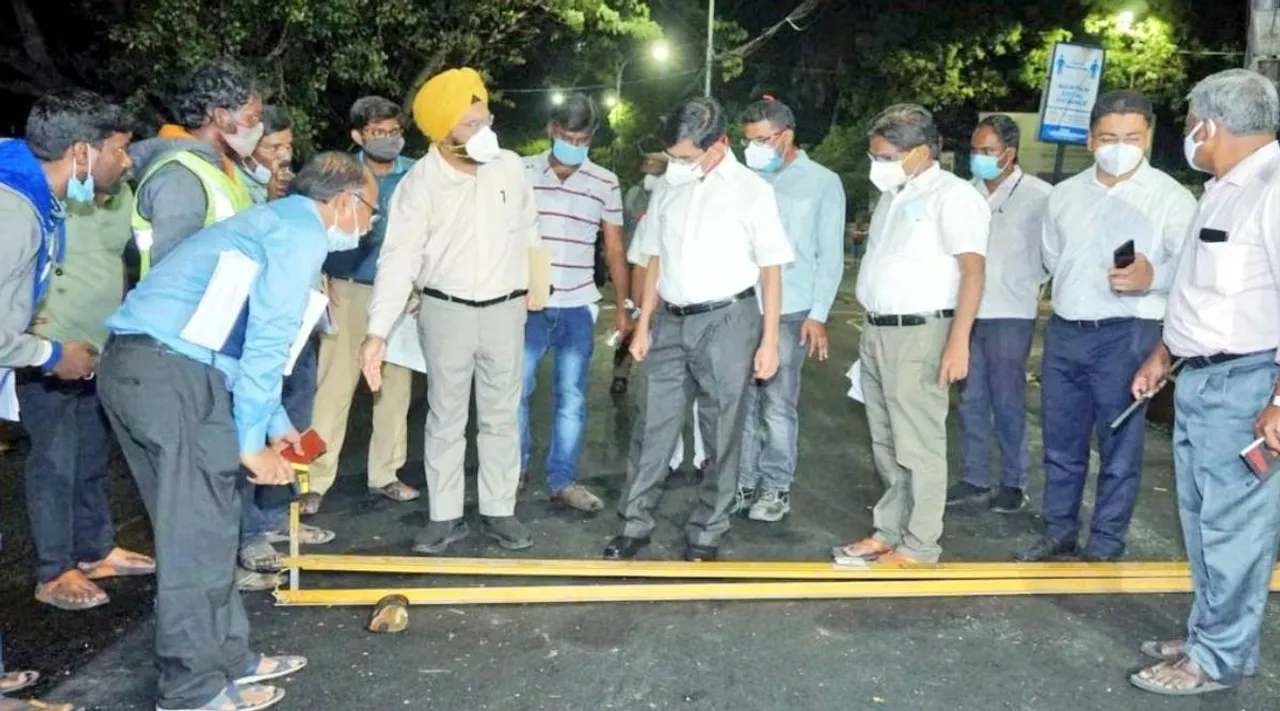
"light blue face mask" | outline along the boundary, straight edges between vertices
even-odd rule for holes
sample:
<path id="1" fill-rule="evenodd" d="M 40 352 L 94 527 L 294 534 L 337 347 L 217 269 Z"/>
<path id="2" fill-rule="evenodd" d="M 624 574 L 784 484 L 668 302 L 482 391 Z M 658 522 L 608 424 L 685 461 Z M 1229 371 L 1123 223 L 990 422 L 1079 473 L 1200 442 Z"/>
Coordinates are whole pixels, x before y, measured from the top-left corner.
<path id="1" fill-rule="evenodd" d="M 354 195 L 348 201 L 351 208 L 353 218 L 356 227 L 356 231 L 348 231 L 339 227 L 337 219 L 326 231 L 328 251 L 333 252 L 349 251 L 357 248 L 364 232 L 359 229 L 358 213 L 356 209 Z"/>
<path id="2" fill-rule="evenodd" d="M 91 203 L 95 196 L 95 184 L 92 172 L 94 150 L 90 146 L 89 150 L 88 169 L 86 177 L 83 181 L 76 177 L 77 172 L 74 157 L 71 174 L 66 189 L 66 196 L 68 200 L 81 203 Z"/>
<path id="3" fill-rule="evenodd" d="M 564 165 L 573 166 L 581 165 L 587 159 L 589 152 L 589 146 L 578 146 L 558 138 L 553 140 L 552 151 L 552 156 L 560 163 Z"/>
<path id="4" fill-rule="evenodd" d="M 979 155 L 975 154 L 970 156 L 970 160 L 969 165 L 971 174 L 975 177 L 984 180 L 993 180 L 1001 175 L 1003 170 L 999 165 L 999 159 L 995 156 Z"/>

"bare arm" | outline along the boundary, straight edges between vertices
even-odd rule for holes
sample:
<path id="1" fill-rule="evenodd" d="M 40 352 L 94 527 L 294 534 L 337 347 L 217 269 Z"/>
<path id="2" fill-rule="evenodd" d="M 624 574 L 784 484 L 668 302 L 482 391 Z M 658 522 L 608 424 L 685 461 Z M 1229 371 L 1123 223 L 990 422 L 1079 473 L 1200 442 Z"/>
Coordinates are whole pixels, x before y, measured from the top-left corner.
<path id="1" fill-rule="evenodd" d="M 948 340 L 968 343 L 980 304 L 984 286 L 985 258 L 981 255 L 969 253 L 955 255 L 961 271 L 961 279 L 956 310 Z"/>
<path id="2" fill-rule="evenodd" d="M 625 304 L 630 295 L 630 276 L 623 239 L 622 227 L 606 222 L 602 224 L 606 256 L 611 278 L 614 284 L 616 296 L 616 302 L 619 309 L 625 311 Z"/>

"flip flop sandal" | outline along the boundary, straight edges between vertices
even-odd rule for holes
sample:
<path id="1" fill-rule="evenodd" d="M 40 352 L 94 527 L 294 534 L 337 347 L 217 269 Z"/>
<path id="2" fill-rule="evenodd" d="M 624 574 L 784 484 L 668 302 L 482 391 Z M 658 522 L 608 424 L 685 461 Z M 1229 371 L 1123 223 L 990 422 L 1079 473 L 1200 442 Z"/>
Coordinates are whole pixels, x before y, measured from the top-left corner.
<path id="1" fill-rule="evenodd" d="M 1229 689 L 1230 687 L 1205 677 L 1197 685 L 1187 688 L 1177 688 L 1155 681 L 1147 679 L 1142 676 L 1142 671 L 1130 675 L 1129 680 L 1132 685 L 1139 689 L 1163 696 L 1178 697 L 1196 696 L 1208 693 Z M 1154 666 L 1175 666 L 1167 662 L 1162 662 Z"/>
<path id="2" fill-rule="evenodd" d="M 233 684 L 227 687 L 210 701 L 200 707 L 191 709 L 167 709 L 156 705 L 156 711 L 260 711 L 278 703 L 285 697 L 285 690 L 277 687 L 264 685 L 253 685 L 238 687 Z"/>
<path id="3" fill-rule="evenodd" d="M 1146 656 L 1157 661 L 1176 662 L 1183 654 L 1185 644 L 1182 640 L 1168 641 L 1149 640 L 1143 642 L 1140 646 L 1140 651 Z M 1257 667 L 1249 667 L 1244 670 L 1243 677 L 1253 677 L 1257 675 Z M 1176 648 L 1177 652 L 1162 651 Z"/>
<path id="4" fill-rule="evenodd" d="M 300 515 L 310 516 L 318 513 L 322 502 L 322 497 L 319 493 L 310 492 L 300 496 L 299 503 Z"/>
<path id="5" fill-rule="evenodd" d="M 407 629 L 409 618 L 408 612 L 409 600 L 402 595 L 396 594 L 384 597 L 378 601 L 367 626 L 368 631 L 376 633 L 397 633 Z"/>
<path id="6" fill-rule="evenodd" d="M 84 708 L 68 703 L 47 702 L 36 699 L 13 699 L 0 697 L 0 711 L 85 711 Z"/>
<path id="7" fill-rule="evenodd" d="M 373 495 L 389 499 L 393 501 L 402 503 L 413 501 L 419 498 L 421 494 L 407 485 L 401 482 L 395 482 L 384 487 L 370 488 L 369 493 Z"/>
<path id="8" fill-rule="evenodd" d="M 8 694 L 23 690 L 35 684 L 42 677 L 37 671 L 27 670 L 11 672 L 0 675 L 0 695 Z"/>
<path id="9" fill-rule="evenodd" d="M 246 668 L 247 674 L 234 680 L 236 686 L 245 686 L 280 678 L 296 673 L 306 667 L 307 661 L 306 657 L 285 655 L 275 656 L 255 655 Z M 259 671 L 264 661 L 273 662 L 274 666 L 268 671 Z"/>
<path id="10" fill-rule="evenodd" d="M 306 524 L 300 524 L 299 533 L 299 543 L 303 545 L 324 545 L 333 541 L 336 537 L 335 531 Z M 288 533 L 283 531 L 273 531 L 266 534 L 267 542 L 274 544 L 283 544 L 289 541 Z"/>
<path id="11" fill-rule="evenodd" d="M 247 545 L 241 548 L 238 555 L 240 566 L 248 570 L 261 573 L 275 573 L 283 570 L 283 558 L 277 550 L 264 540 Z"/>
<path id="12" fill-rule="evenodd" d="M 76 566 L 91 580 L 121 577 L 130 577 L 154 575 L 156 570 L 156 562 L 150 557 L 116 548 L 104 559 L 95 563 L 80 563 Z M 125 560 L 112 562 L 111 557 L 119 552 Z"/>
<path id="13" fill-rule="evenodd" d="M 109 603 L 110 599 L 106 592 L 93 584 L 93 595 L 86 599 L 78 600 L 67 595 L 64 590 L 68 583 L 56 584 L 52 582 L 38 585 L 35 592 L 35 599 L 40 602 L 65 611 L 82 611 L 100 607 Z"/>

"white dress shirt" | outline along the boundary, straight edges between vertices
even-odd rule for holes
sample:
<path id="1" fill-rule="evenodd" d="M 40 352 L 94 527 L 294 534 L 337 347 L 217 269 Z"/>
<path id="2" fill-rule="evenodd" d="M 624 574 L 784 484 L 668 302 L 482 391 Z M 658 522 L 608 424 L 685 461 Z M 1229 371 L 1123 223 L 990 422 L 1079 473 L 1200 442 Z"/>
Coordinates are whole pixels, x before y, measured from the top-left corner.
<path id="1" fill-rule="evenodd" d="M 660 257 L 658 293 L 665 303 L 680 306 L 726 299 L 758 284 L 760 268 L 784 265 L 794 260 L 794 254 L 781 222 L 773 187 L 738 161 L 731 151 L 726 151 L 725 158 L 703 178 L 681 186 L 669 186 L 660 194 L 654 193 L 645 221 L 652 221 L 645 230 L 642 254 Z"/>
<path id="2" fill-rule="evenodd" d="M 1220 354 L 1245 354 L 1280 348 L 1280 147 L 1274 141 L 1239 163 L 1222 179 L 1208 182 L 1172 285 L 1164 327 L 1164 340 L 1174 357 L 1206 356 Z M 1226 234 L 1225 242 L 1204 242 L 1204 230 L 1218 230 Z"/>
<path id="3" fill-rule="evenodd" d="M 942 169 L 936 163 L 900 188 L 882 193 L 872 217 L 866 253 L 861 261 L 857 279 L 856 296 L 867 312 L 876 315 L 921 314 L 956 308 L 961 277 L 957 256 L 966 253 L 986 255 L 991 212 L 987 201 L 964 180 Z"/>
<path id="4" fill-rule="evenodd" d="M 1164 318 L 1166 299 L 1195 211 L 1195 199 L 1189 191 L 1166 174 L 1143 162 L 1134 176 L 1109 188 L 1097 180 L 1095 165 L 1057 185 L 1050 193 L 1042 244 L 1044 265 L 1053 280 L 1053 313 L 1069 321 L 1133 317 L 1156 320 Z M 1131 238 L 1136 252 L 1145 255 L 1154 268 L 1154 280 L 1148 292 L 1120 294 L 1112 291 L 1107 273 L 1114 265 L 1114 251 Z"/>
<path id="5" fill-rule="evenodd" d="M 985 264 L 984 291 L 978 315 L 979 319 L 1033 319 L 1037 317 L 1040 286 L 1046 279 L 1042 264 L 1041 241 L 1045 210 L 1051 185 L 1033 175 L 1024 173 L 1020 166 L 1016 168 L 991 192 L 984 180 L 976 178 L 971 182 L 987 200 L 991 211 L 991 224 Z"/>

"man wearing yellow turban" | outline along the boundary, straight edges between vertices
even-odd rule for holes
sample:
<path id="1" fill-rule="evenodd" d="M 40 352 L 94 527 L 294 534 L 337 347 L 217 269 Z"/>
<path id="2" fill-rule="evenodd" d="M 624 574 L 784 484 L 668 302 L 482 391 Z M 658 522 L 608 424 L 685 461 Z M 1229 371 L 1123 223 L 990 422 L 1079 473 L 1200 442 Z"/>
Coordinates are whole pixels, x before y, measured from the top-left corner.
<path id="1" fill-rule="evenodd" d="M 423 298 L 416 319 L 425 357 L 429 404 L 424 453 L 431 522 L 415 537 L 414 552 L 437 555 L 469 534 L 463 518 L 465 434 L 473 379 L 475 386 L 479 436 L 479 506 L 487 535 L 509 550 L 531 547 L 533 537 L 514 515 L 519 475 L 520 438 L 518 416 L 522 382 L 526 298 L 529 288 L 529 249 L 543 247 L 537 229 L 538 209 L 520 157 L 499 147 L 482 79 L 474 69 L 450 69 L 428 80 L 413 101 L 413 121 L 433 143 L 426 157 L 415 164 L 393 195 L 369 309 L 368 331 L 361 355 L 362 369 L 372 391 L 379 390 L 387 337 L 406 312 L 406 304 L 415 293 Z"/>

